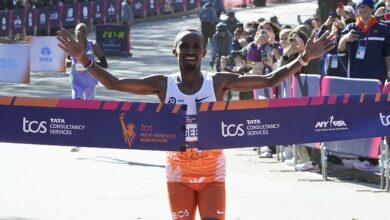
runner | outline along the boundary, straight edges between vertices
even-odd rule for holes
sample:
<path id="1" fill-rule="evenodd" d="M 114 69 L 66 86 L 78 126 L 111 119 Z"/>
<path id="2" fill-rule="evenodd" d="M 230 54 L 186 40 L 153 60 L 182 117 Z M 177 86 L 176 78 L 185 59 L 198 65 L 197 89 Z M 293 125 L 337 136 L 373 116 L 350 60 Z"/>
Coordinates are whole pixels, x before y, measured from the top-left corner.
<path id="1" fill-rule="evenodd" d="M 172 219 L 194 220 L 197 207 L 202 220 L 225 220 L 225 160 L 222 150 L 207 150 L 201 151 L 197 149 L 196 102 L 209 102 L 223 100 L 225 92 L 229 90 L 244 91 L 267 87 L 275 86 L 307 64 L 312 59 L 319 57 L 334 47 L 334 36 L 329 36 L 328 32 L 316 41 L 313 34 L 307 43 L 305 52 L 292 62 L 267 75 L 241 75 L 233 73 L 221 73 L 211 74 L 201 71 L 201 60 L 206 55 L 205 40 L 201 32 L 191 29 L 187 29 L 178 33 L 174 42 L 173 54 L 178 60 L 180 72 L 172 75 L 154 75 L 137 79 L 119 79 L 94 64 L 93 60 L 88 58 L 84 52 L 85 44 L 82 40 L 75 41 L 67 30 L 63 29 L 58 32 L 57 38 L 60 46 L 65 52 L 77 58 L 89 71 L 92 75 L 108 89 L 144 95 L 153 94 L 157 95 L 161 102 L 170 103 L 187 104 L 187 123 L 186 140 L 188 144 L 185 152 L 172 152 L 168 153 L 167 177 L 168 192 L 172 215 Z"/>
<path id="2" fill-rule="evenodd" d="M 70 84 L 71 82 L 72 99 L 78 99 L 89 100 L 94 99 L 96 92 L 96 86 L 98 83 L 97 81 L 74 56 L 68 57 L 71 63 Z M 103 68 L 107 68 L 108 66 L 107 62 L 102 50 L 99 45 L 95 42 L 89 41 L 87 38 L 88 33 L 88 29 L 87 25 L 83 23 L 79 23 L 75 29 L 75 35 L 79 37 L 80 41 L 84 42 L 86 44 L 84 52 L 88 58 L 94 60 L 96 56 L 100 60 L 96 64 Z M 79 146 L 71 148 L 71 152 L 77 152 L 81 149 Z"/>

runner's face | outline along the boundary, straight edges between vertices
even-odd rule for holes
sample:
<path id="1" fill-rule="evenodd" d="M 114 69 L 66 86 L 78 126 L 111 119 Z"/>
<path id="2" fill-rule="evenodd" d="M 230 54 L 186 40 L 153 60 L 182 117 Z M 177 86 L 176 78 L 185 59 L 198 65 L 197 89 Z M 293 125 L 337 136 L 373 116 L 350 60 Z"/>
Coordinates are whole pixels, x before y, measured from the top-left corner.
<path id="1" fill-rule="evenodd" d="M 81 38 L 82 39 L 86 40 L 87 38 L 87 31 L 85 27 L 86 26 L 78 26 L 77 28 L 76 26 L 75 33 L 76 36 Z"/>
<path id="2" fill-rule="evenodd" d="M 174 50 L 174 55 L 178 57 L 179 65 L 186 70 L 194 70 L 198 68 L 200 68 L 201 63 L 201 59 L 205 56 L 204 41 L 202 37 L 199 33 L 195 32 L 187 32 L 182 35 L 181 39 Z"/>

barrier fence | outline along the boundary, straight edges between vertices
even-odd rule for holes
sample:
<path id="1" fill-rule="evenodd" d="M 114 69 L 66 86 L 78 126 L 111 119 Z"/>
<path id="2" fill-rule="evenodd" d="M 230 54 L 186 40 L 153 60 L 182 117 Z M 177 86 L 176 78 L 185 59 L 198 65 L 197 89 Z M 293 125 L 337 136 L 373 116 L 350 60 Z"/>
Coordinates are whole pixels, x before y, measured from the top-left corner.
<path id="1" fill-rule="evenodd" d="M 0 11 L 0 36 L 10 36 L 14 34 L 27 34 L 32 35 L 39 31 L 45 31 L 63 28 L 70 28 L 81 22 L 91 25 L 98 24 L 103 24 L 111 22 L 119 22 L 121 14 L 121 4 L 122 0 L 96 0 L 84 3 L 57 5 L 47 7 L 31 9 L 21 9 L 5 11 Z M 181 12 L 198 8 L 209 0 L 135 0 L 133 5 L 134 17 L 143 18 L 153 16 L 158 16 L 162 14 Z M 225 6 L 229 8 L 234 7 L 240 7 L 253 4 L 253 0 L 224 0 Z"/>

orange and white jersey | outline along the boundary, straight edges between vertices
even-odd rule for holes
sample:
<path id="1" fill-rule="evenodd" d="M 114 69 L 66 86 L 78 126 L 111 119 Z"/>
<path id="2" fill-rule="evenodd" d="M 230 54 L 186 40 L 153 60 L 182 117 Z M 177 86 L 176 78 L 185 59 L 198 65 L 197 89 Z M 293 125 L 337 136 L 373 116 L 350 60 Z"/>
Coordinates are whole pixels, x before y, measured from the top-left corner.
<path id="1" fill-rule="evenodd" d="M 197 132 L 197 123 L 196 116 L 197 114 L 196 103 L 203 102 L 209 102 L 216 101 L 212 76 L 206 72 L 202 72 L 203 78 L 203 83 L 201 89 L 193 95 L 189 95 L 182 93 L 178 87 L 178 80 L 179 74 L 173 74 L 168 77 L 166 98 L 165 99 L 165 103 L 176 104 L 187 104 L 186 133 L 186 140 L 188 147 L 185 152 L 169 152 L 167 159 L 167 178 L 168 182 L 176 182 L 197 183 L 221 181 L 225 181 L 225 157 L 222 150 L 199 150 L 196 148 L 198 139 Z"/>

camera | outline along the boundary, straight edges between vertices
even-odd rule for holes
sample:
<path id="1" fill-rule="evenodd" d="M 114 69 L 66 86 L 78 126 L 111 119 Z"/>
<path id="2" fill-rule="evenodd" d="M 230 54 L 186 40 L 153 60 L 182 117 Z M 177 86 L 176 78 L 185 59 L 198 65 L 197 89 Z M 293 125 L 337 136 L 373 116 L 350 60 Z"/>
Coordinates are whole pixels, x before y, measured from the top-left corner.
<path id="1" fill-rule="evenodd" d="M 337 13 L 335 11 L 331 11 L 329 14 L 329 17 L 334 18 L 338 17 L 337 16 Z"/>
<path id="2" fill-rule="evenodd" d="M 280 45 L 279 43 L 274 43 L 276 44 L 270 44 L 270 47 L 273 49 L 277 49 L 281 46 Z"/>
<path id="3" fill-rule="evenodd" d="M 267 53 L 264 49 L 262 52 L 261 50 L 262 61 L 267 61 L 268 57 Z"/>
<path id="4" fill-rule="evenodd" d="M 386 3 L 384 16 L 384 20 L 386 21 L 390 21 L 390 3 Z"/>
<path id="5" fill-rule="evenodd" d="M 237 26 L 237 28 L 243 30 L 244 28 L 243 23 L 238 23 Z"/>
<path id="6" fill-rule="evenodd" d="M 364 39 L 365 35 L 359 28 L 357 31 L 356 29 L 354 34 L 357 35 L 358 38 L 360 39 Z"/>

